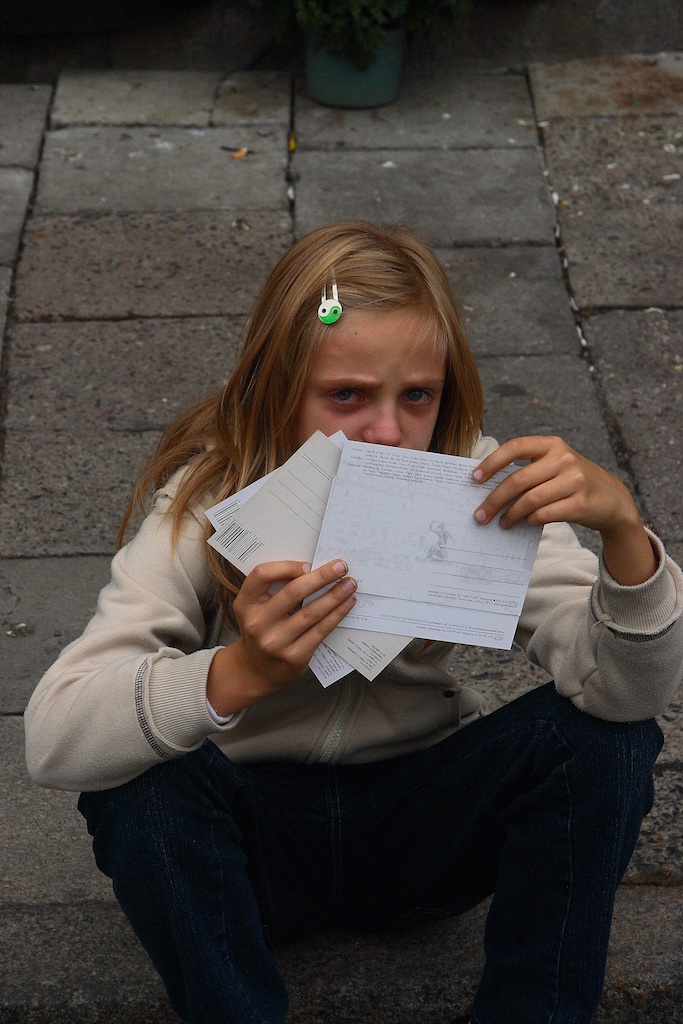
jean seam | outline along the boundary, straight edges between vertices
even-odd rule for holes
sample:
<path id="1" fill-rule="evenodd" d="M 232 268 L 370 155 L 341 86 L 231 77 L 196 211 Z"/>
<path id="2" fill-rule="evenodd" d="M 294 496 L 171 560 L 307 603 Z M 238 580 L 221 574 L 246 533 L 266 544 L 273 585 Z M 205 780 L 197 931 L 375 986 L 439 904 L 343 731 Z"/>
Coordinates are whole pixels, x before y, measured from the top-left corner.
<path id="1" fill-rule="evenodd" d="M 557 1019 L 558 1007 L 560 996 L 560 987 L 561 965 L 563 957 L 564 942 L 571 908 L 574 879 L 574 867 L 572 853 L 572 830 L 574 806 L 571 788 L 567 776 L 566 763 L 561 770 L 568 802 L 567 825 L 567 843 L 569 878 L 568 900 L 567 900 L 564 918 L 560 932 L 560 938 L 556 966 L 555 991 L 555 1003 L 549 1019 L 549 1024 Z"/>
<path id="2" fill-rule="evenodd" d="M 329 811 L 332 882 L 330 925 L 334 925 L 339 917 L 342 900 L 343 876 L 342 853 L 342 819 L 338 780 L 336 769 L 332 768 L 326 773 L 325 784 L 325 792 Z"/>

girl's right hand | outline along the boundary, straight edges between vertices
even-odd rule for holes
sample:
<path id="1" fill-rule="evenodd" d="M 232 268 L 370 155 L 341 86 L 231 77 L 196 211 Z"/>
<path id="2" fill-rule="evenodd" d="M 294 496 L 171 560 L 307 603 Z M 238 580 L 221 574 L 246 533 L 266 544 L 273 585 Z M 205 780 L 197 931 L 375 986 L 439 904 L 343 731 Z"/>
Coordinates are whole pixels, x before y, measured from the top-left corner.
<path id="1" fill-rule="evenodd" d="M 342 620 L 355 603 L 356 581 L 346 575 L 348 567 L 342 560 L 334 560 L 311 572 L 306 562 L 286 561 L 265 563 L 257 567 L 247 576 L 233 605 L 240 632 L 239 640 L 217 652 L 211 665 L 207 685 L 207 699 L 218 715 L 226 716 L 244 708 L 291 683 L 303 675 L 317 647 Z M 327 592 L 304 606 L 302 602 L 323 588 L 335 584 Z M 282 587 L 274 593 L 274 585 L 283 583 Z"/>

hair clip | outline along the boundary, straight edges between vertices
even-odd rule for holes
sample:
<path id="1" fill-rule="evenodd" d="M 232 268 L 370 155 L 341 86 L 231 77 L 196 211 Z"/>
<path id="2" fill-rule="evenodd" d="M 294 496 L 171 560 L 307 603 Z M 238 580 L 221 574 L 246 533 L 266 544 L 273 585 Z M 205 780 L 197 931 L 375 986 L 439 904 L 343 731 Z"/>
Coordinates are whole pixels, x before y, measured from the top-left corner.
<path id="1" fill-rule="evenodd" d="M 326 285 L 323 286 L 321 300 L 317 315 L 321 322 L 325 324 L 332 324 L 338 321 L 342 313 L 342 307 L 339 301 L 336 279 L 333 273 L 332 284 L 332 299 L 328 301 L 326 291 Z"/>

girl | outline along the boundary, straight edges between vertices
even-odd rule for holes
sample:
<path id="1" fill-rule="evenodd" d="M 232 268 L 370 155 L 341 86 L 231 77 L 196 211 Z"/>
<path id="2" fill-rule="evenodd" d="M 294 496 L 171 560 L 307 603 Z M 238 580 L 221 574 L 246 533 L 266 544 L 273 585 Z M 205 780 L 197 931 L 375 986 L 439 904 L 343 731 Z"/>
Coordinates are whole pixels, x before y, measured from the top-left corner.
<path id="1" fill-rule="evenodd" d="M 169 428 L 136 491 L 123 528 L 152 491 L 154 503 L 134 538 L 118 552 L 92 622 L 42 679 L 26 712 L 28 765 L 42 785 L 79 790 L 99 867 L 113 879 L 114 892 L 160 974 L 177 1013 L 192 1024 L 275 1024 L 284 1020 L 288 1000 L 269 945 L 330 926 L 376 929 L 409 920 L 462 913 L 494 892 L 486 928 L 486 962 L 471 1016 L 476 1024 L 578 1024 L 589 1020 L 599 1000 L 615 891 L 652 800 L 652 770 L 662 739 L 653 717 L 665 708 L 681 679 L 683 579 L 656 537 L 645 530 L 625 486 L 554 437 L 522 437 L 499 446 L 481 434 L 481 386 L 444 273 L 431 250 L 409 230 L 356 223 L 320 227 L 294 245 L 274 270 L 254 310 L 237 367 L 222 393 L 203 402 Z M 529 461 L 488 495 L 475 514 L 483 529 L 508 504 L 501 526 L 509 529 L 521 520 L 546 526 L 516 639 L 555 679 L 485 717 L 477 693 L 458 683 L 457 653 L 450 644 L 415 641 L 371 684 L 355 673 L 324 690 L 307 668 L 313 652 L 353 605 L 355 585 L 341 556 L 316 570 L 294 560 L 263 564 L 244 579 L 207 544 L 206 508 L 282 464 L 317 428 L 329 435 L 341 428 L 353 440 L 476 457 L 475 480 L 484 481 L 515 460 Z M 601 532 L 602 559 L 581 548 L 567 520 Z M 319 307 L 321 291 L 335 281 L 343 310 L 336 322 Z M 331 582 L 332 588 L 305 607 L 301 601 Z"/>

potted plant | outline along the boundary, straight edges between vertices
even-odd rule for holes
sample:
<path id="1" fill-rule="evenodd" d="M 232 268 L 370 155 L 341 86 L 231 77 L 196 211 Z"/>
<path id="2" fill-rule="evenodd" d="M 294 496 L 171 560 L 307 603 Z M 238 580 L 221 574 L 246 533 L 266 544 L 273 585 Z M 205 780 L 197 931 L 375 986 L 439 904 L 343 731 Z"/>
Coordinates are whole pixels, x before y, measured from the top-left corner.
<path id="1" fill-rule="evenodd" d="M 251 0 L 269 15 L 275 37 L 281 39 L 296 26 L 305 33 L 307 90 L 313 98 L 330 105 L 350 107 L 378 106 L 392 101 L 398 94 L 404 40 L 419 33 L 428 38 L 435 39 L 470 10 L 472 0 Z"/>

